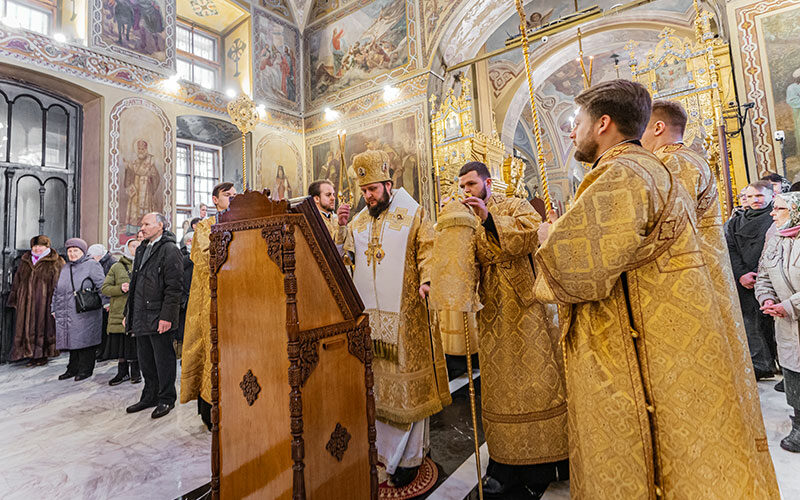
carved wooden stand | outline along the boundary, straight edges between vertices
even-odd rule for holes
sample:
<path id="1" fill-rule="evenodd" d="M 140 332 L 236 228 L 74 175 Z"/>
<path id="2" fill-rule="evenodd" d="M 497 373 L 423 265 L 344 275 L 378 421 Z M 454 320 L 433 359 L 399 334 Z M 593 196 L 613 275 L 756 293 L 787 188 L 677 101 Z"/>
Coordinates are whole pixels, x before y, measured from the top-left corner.
<path id="1" fill-rule="evenodd" d="M 232 199 L 230 209 L 220 215 L 210 237 L 212 432 L 212 498 L 239 498 L 250 495 L 272 499 L 290 492 L 294 500 L 310 497 L 330 499 L 363 498 L 377 499 L 378 481 L 371 341 L 367 314 L 316 208 L 310 198 L 291 208 L 286 201 L 272 202 L 265 193 L 249 191 Z M 279 300 L 285 304 L 285 312 L 275 307 Z M 311 377 L 316 370 L 323 370 L 319 377 Z M 278 369 L 279 365 L 289 366 L 285 372 Z"/>

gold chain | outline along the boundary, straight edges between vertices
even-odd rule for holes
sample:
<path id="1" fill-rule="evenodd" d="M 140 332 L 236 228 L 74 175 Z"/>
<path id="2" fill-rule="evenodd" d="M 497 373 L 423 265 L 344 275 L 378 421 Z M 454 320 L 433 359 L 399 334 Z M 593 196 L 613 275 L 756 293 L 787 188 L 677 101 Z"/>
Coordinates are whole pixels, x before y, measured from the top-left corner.
<path id="1" fill-rule="evenodd" d="M 479 500 L 483 500 L 482 477 L 482 472 L 480 458 L 480 449 L 477 430 L 477 421 L 474 382 L 472 372 L 471 350 L 470 343 L 470 333 L 468 313 L 462 312 L 464 328 L 468 381 L 473 430 L 476 461 L 476 466 L 478 478 L 478 486 Z"/>
<path id="2" fill-rule="evenodd" d="M 532 76 L 529 61 L 529 44 L 527 35 L 526 20 L 523 8 L 522 0 L 516 0 L 516 6 L 520 19 L 520 27 L 524 60 L 528 83 L 532 113 L 534 124 L 534 135 L 536 140 L 537 154 L 537 159 L 539 170 L 539 174 L 542 192 L 548 214 L 552 209 L 552 205 L 546 176 L 545 161 L 542 143 L 540 123 L 535 102 Z"/>

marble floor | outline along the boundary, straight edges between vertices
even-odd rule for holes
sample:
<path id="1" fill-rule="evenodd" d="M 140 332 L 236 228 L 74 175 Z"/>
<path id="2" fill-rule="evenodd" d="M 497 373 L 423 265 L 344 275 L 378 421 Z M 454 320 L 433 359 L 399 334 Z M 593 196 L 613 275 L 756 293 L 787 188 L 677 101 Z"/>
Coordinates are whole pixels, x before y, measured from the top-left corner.
<path id="1" fill-rule="evenodd" d="M 150 419 L 149 410 L 128 416 L 123 409 L 137 400 L 142 386 L 127 383 L 111 388 L 106 383 L 116 372 L 116 362 L 99 363 L 92 378 L 81 382 L 56 380 L 66 367 L 66 355 L 44 367 L 29 368 L 18 364 L 0 365 L 0 419 L 4 424 L 0 439 L 0 498 L 25 500 L 57 498 L 84 499 L 200 499 L 208 496 L 210 468 L 210 437 L 196 413 L 195 404 L 180 405 L 167 416 L 158 420 Z M 440 474 L 437 484 L 424 498 L 439 500 L 477 499 L 477 480 L 466 374 L 463 359 L 449 361 L 453 405 L 431 418 L 431 456 L 438 465 Z M 790 431 L 789 412 L 783 394 L 773 391 L 775 381 L 759 382 L 759 389 L 771 453 L 784 500 L 800 499 L 800 456 L 780 449 L 778 442 Z M 544 496 L 545 500 L 569 499 L 569 483 L 565 481 L 552 484 Z M 482 468 L 488 463 L 488 451 L 479 431 Z M 472 372 L 480 402 L 480 371 Z M 522 490 L 507 500 L 522 500 L 531 497 Z"/>

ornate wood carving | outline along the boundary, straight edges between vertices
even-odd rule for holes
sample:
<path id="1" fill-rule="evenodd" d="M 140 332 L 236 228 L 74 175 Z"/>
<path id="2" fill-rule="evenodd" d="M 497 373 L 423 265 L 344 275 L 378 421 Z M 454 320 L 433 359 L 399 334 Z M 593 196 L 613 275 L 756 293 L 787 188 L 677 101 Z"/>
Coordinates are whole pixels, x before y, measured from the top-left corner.
<path id="1" fill-rule="evenodd" d="M 300 383 L 301 387 L 305 386 L 307 380 L 319 361 L 318 341 L 317 340 L 301 337 L 299 341 L 299 357 Z"/>
<path id="2" fill-rule="evenodd" d="M 217 221 L 223 223 L 233 222 L 239 220 L 261 218 L 284 214 L 288 213 L 289 205 L 286 200 L 274 201 L 269 198 L 269 191 L 265 190 L 261 192 L 257 191 L 247 190 L 246 192 L 238 194 L 232 199 L 229 209 L 219 214 Z"/>
<path id="3" fill-rule="evenodd" d="M 242 381 L 239 385 L 242 390 L 244 396 L 247 401 L 249 406 L 252 406 L 257 399 L 261 389 L 256 376 L 249 369 L 243 377 Z"/>
<path id="4" fill-rule="evenodd" d="M 210 255 L 214 255 L 214 259 L 210 259 L 211 269 L 211 274 L 215 275 L 227 259 L 228 250 L 228 246 L 232 238 L 232 233 L 226 230 L 222 231 L 212 231 L 210 238 Z"/>
<path id="5" fill-rule="evenodd" d="M 280 227 L 264 227 L 261 232 L 262 236 L 267 243 L 267 250 L 270 258 L 283 273 L 282 244 L 282 231 Z"/>
<path id="6" fill-rule="evenodd" d="M 326 449 L 337 461 L 341 462 L 344 454 L 348 447 L 351 436 L 347 429 L 338 422 L 329 440 L 326 445 Z"/>
<path id="7" fill-rule="evenodd" d="M 362 364 L 366 364 L 367 351 L 371 352 L 372 346 L 368 321 L 368 317 L 365 317 L 359 324 L 357 328 L 347 332 L 348 348 L 348 352 L 362 362 Z"/>
<path id="8" fill-rule="evenodd" d="M 282 226 L 282 258 L 284 277 L 284 289 L 286 297 L 286 328 L 288 340 L 287 351 L 290 364 L 288 371 L 288 377 L 291 388 L 290 393 L 290 399 L 293 470 L 293 500 L 304 500 L 306 496 L 304 480 L 304 449 L 302 403 L 301 390 L 302 383 L 301 360 L 301 350 L 297 304 L 297 279 L 295 273 L 295 249 L 294 226 L 288 222 Z"/>
<path id="9" fill-rule="evenodd" d="M 215 271 L 210 274 L 209 282 L 211 303 L 210 314 L 210 338 L 211 344 L 210 348 L 211 376 L 211 405 L 212 443 L 211 466 L 212 473 L 211 484 L 212 500 L 219 500 L 220 494 L 220 477 L 221 473 L 220 460 L 219 409 L 219 372 L 218 368 L 219 362 L 218 342 L 217 297 L 217 269 L 216 265 L 218 248 L 210 244 L 209 253 L 210 267 Z M 219 237 L 212 229 L 211 242 Z"/>

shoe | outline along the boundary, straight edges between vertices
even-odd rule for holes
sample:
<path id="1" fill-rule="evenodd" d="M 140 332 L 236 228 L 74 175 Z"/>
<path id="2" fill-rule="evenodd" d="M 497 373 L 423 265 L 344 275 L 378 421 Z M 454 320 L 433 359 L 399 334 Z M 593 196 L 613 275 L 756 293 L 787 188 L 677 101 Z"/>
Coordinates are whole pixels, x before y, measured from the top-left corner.
<path id="1" fill-rule="evenodd" d="M 157 403 L 155 402 L 140 401 L 126 408 L 126 413 L 133 413 L 157 406 Z"/>
<path id="2" fill-rule="evenodd" d="M 174 404 L 167 405 L 162 403 L 157 406 L 154 410 L 151 415 L 152 418 L 155 419 L 162 417 L 166 415 L 174 408 Z"/>
<path id="3" fill-rule="evenodd" d="M 118 372 L 116 376 L 110 380 L 109 380 L 108 384 L 111 386 L 115 386 L 120 384 L 125 381 L 130 380 L 130 377 L 127 372 L 125 373 L 120 373 Z"/>
<path id="4" fill-rule="evenodd" d="M 90 378 L 92 375 L 92 373 L 87 373 L 89 374 L 79 374 L 74 377 L 75 382 L 80 381 Z"/>
<path id="5" fill-rule="evenodd" d="M 482 483 L 483 485 L 483 492 L 485 496 L 492 498 L 503 498 L 506 496 L 520 484 L 516 482 L 512 483 L 502 483 L 498 480 L 490 475 L 486 475 L 483 479 Z"/>
<path id="6" fill-rule="evenodd" d="M 394 488 L 400 488 L 406 486 L 412 482 L 417 476 L 419 470 L 419 466 L 410 468 L 402 467 L 397 467 L 395 473 L 390 475 L 390 479 L 391 483 Z"/>
<path id="7" fill-rule="evenodd" d="M 774 387 L 774 389 L 778 392 L 785 393 L 784 380 L 779 381 Z"/>
<path id="8" fill-rule="evenodd" d="M 139 367 L 138 361 L 133 361 L 129 363 L 130 373 L 130 380 L 132 384 L 137 384 L 142 381 L 141 374 Z"/>
<path id="9" fill-rule="evenodd" d="M 117 374 L 107 383 L 111 386 L 115 386 L 120 384 L 125 381 L 130 379 L 128 368 L 128 363 L 125 361 L 118 361 L 118 369 Z"/>
<path id="10" fill-rule="evenodd" d="M 759 381 L 765 379 L 771 379 L 775 376 L 774 375 L 771 371 L 765 371 L 757 370 L 756 368 L 755 373 L 756 381 Z"/>
<path id="11" fill-rule="evenodd" d="M 48 359 L 46 358 L 42 358 L 34 361 L 34 366 L 46 366 L 48 363 Z"/>
<path id="12" fill-rule="evenodd" d="M 800 418 L 796 416 L 795 417 L 791 417 L 793 424 L 789 435 L 780 441 L 780 445 L 784 450 L 795 453 L 800 453 Z"/>
<path id="13" fill-rule="evenodd" d="M 74 378 L 76 374 L 72 372 L 67 371 L 58 377 L 58 380 L 64 380 L 72 378 Z"/>

